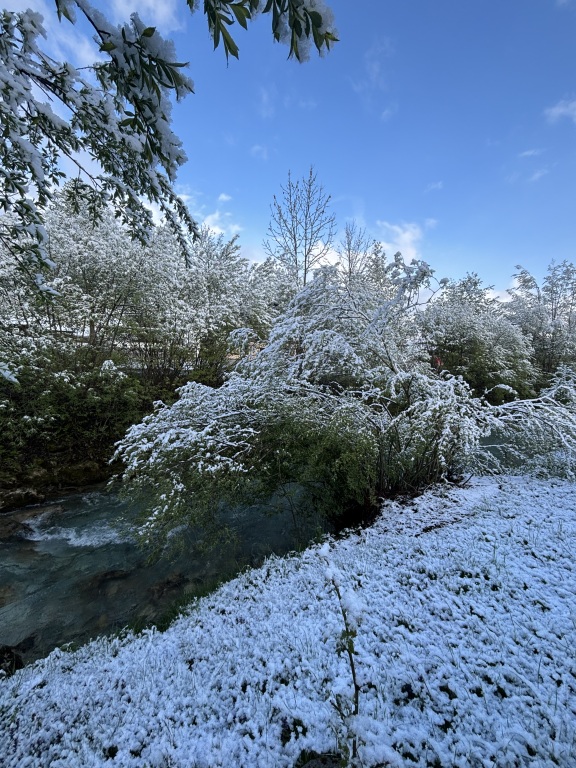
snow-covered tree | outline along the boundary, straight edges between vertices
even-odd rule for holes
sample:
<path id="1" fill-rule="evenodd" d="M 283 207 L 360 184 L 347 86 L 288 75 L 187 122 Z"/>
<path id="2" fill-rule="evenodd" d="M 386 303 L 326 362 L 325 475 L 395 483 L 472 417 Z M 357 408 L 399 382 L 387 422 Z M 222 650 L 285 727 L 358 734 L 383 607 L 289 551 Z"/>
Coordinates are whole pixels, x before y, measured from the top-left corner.
<path id="1" fill-rule="evenodd" d="M 251 321 L 247 324 L 262 339 L 266 338 L 273 324 L 286 309 L 293 296 L 293 287 L 285 269 L 273 259 L 269 257 L 264 261 L 252 264 L 250 270 L 250 303 Z"/>
<path id="2" fill-rule="evenodd" d="M 542 476 L 566 476 L 574 479 L 576 475 L 576 370 L 561 364 L 550 377 L 547 384 L 534 399 L 518 399 L 493 408 L 494 419 L 491 432 L 492 444 L 486 446 L 503 465 L 517 471 L 529 472 Z"/>
<path id="3" fill-rule="evenodd" d="M 140 530 L 144 542 L 160 550 L 171 539 L 173 530 L 183 525 L 201 535 L 218 533 L 224 524 L 218 512 L 222 504 L 268 502 L 272 497 L 283 498 L 301 488 L 300 506 L 336 516 L 346 511 L 372 508 L 380 496 L 416 490 L 433 481 L 457 477 L 477 450 L 480 437 L 489 431 L 485 405 L 460 378 L 436 375 L 421 358 L 405 329 L 412 325 L 419 290 L 429 283 L 432 271 L 424 263 L 403 264 L 398 257 L 387 272 L 396 292 L 388 301 L 362 283 L 352 290 L 336 267 L 325 267 L 299 292 L 273 327 L 265 347 L 241 359 L 236 370 L 218 390 L 191 383 L 181 389 L 179 400 L 171 407 L 162 406 L 128 431 L 117 453 L 125 462 L 124 482 L 129 493 L 142 497 L 147 511 Z"/>
<path id="4" fill-rule="evenodd" d="M 239 256 L 238 245 L 203 228 L 190 247 L 190 260 L 187 266 L 176 239 L 167 228 L 156 228 L 147 247 L 134 242 L 110 210 L 103 213 L 102 220 L 94 227 L 82 202 L 76 214 L 64 194 L 56 194 L 47 216 L 48 252 L 57 265 L 47 276 L 44 292 L 38 292 L 7 253 L 0 250 L 0 463 L 8 470 L 10 483 L 39 464 L 43 472 L 73 464 L 81 457 L 101 462 L 103 477 L 115 442 L 129 426 L 151 409 L 153 400 L 173 401 L 174 389 L 192 377 L 214 385 L 220 382 L 231 361 L 227 341 L 229 331 L 252 321 L 251 276 L 247 263 Z"/>
<path id="5" fill-rule="evenodd" d="M 68 192 L 73 201 L 87 201 L 93 218 L 97 218 L 105 203 L 111 200 L 134 236 L 150 231 L 151 213 L 142 203 L 142 197 L 157 203 L 180 232 L 193 233 L 196 227 L 183 203 L 171 188 L 178 168 L 186 159 L 180 141 L 170 130 L 171 94 L 178 99 L 192 91 L 192 81 L 183 74 L 172 44 L 163 40 L 154 28 L 145 26 L 136 14 L 126 25 L 115 27 L 98 11 L 85 1 L 56 0 L 57 15 L 74 22 L 78 10 L 94 28 L 96 42 L 95 55 L 103 57 L 86 73 L 65 62 L 57 62 L 44 51 L 41 42 L 45 35 L 41 15 L 29 10 L 18 13 L 3 10 L 0 17 L 0 118 L 4 129 L 0 143 L 1 186 L 0 208 L 17 214 L 10 227 L 0 229 L 0 235 L 5 247 L 26 264 L 50 263 L 45 248 L 44 213 L 54 190 L 64 176 L 59 163 L 61 157 L 70 158 L 78 167 L 80 175 Z M 98 160 L 99 170 L 93 174 L 82 160 L 83 151 Z"/>
<path id="6" fill-rule="evenodd" d="M 249 20 L 259 13 L 271 13 L 272 31 L 275 40 L 289 45 L 290 50 L 289 55 L 301 61 L 307 59 L 312 43 L 320 53 L 324 49 L 329 50 L 332 43 L 337 41 L 334 28 L 334 18 L 331 10 L 324 0 L 204 0 L 204 7 L 215 46 L 222 40 L 226 55 L 238 56 L 238 47 L 229 34 L 229 26 L 235 22 L 246 28 Z M 187 0 L 189 7 L 193 8 L 195 4 L 191 0 Z"/>
<path id="7" fill-rule="evenodd" d="M 507 313 L 512 322 L 517 325 L 531 341 L 534 352 L 534 362 L 541 374 L 542 384 L 562 364 L 574 365 L 576 361 L 576 267 L 571 263 L 564 261 L 558 264 L 553 263 L 549 266 L 541 286 L 533 275 L 519 266 L 515 277 L 516 285 L 509 291 L 512 297 L 507 307 Z"/>
<path id="8" fill-rule="evenodd" d="M 382 496 L 418 492 L 436 481 L 459 481 L 469 472 L 492 472 L 522 466 L 543 473 L 558 472 L 571 475 L 576 469 L 576 377 L 571 369 L 562 369 L 548 388 L 535 398 L 490 403 L 483 392 L 474 392 L 463 376 L 434 368 L 422 350 L 421 328 L 439 318 L 442 330 L 459 303 L 468 302 L 467 311 L 454 319 L 454 332 L 470 345 L 471 317 L 479 319 L 478 341 L 495 348 L 484 352 L 496 379 L 530 374 L 529 347 L 516 328 L 498 316 L 498 308 L 476 276 L 446 286 L 444 295 L 423 321 L 420 296 L 431 291 L 432 271 L 424 262 L 404 263 L 398 253 L 390 263 L 384 262 L 381 281 L 351 280 L 338 266 L 318 268 L 312 281 L 299 291 L 273 325 L 265 345 L 253 345 L 221 387 L 213 389 L 194 382 L 184 386 L 172 407 L 159 405 L 155 412 L 131 428 L 119 445 L 117 455 L 125 464 L 123 479 L 126 492 L 141 500 L 144 510 L 140 531 L 142 542 L 160 552 L 168 545 L 184 541 L 175 533 L 187 530 L 193 541 L 213 541 L 225 533 L 225 510 L 236 504 L 274 504 L 286 501 L 301 515 L 312 510 L 331 517 L 373 509 Z M 254 338 L 245 328 L 234 335 L 238 347 Z"/>
<path id="9" fill-rule="evenodd" d="M 352 284 L 355 280 L 365 279 L 370 269 L 375 251 L 378 247 L 377 243 L 367 235 L 365 230 L 359 227 L 355 221 L 346 222 L 343 236 L 337 247 L 336 252 L 341 269 L 348 284 Z"/>
<path id="10" fill-rule="evenodd" d="M 221 379 L 228 356 L 227 336 L 233 329 L 250 324 L 253 318 L 251 295 L 252 285 L 249 263 L 241 257 L 236 237 L 228 240 L 203 226 L 190 244 L 187 264 L 176 239 L 166 227 L 156 227 L 147 247 L 131 241 L 124 227 L 107 211 L 99 225 L 91 225 L 84 208 L 75 215 L 64 193 L 50 209 L 47 221 L 49 253 L 57 265 L 45 285 L 56 293 L 51 300 L 41 302 L 43 313 L 41 320 L 56 335 L 71 335 L 77 342 L 77 355 L 96 364 L 108 358 L 135 371 L 146 382 L 176 386 L 184 378 L 199 376 L 204 381 L 215 383 Z"/>
<path id="11" fill-rule="evenodd" d="M 39 266 L 52 264 L 46 252 L 45 211 L 55 188 L 63 178 L 60 159 L 66 157 L 78 167 L 78 176 L 68 191 L 71 201 L 87 203 L 92 217 L 96 219 L 110 202 L 134 237 L 145 239 L 152 228 L 151 212 L 142 202 L 144 198 L 157 204 L 177 233 L 183 248 L 197 228 L 182 200 L 175 193 L 172 187 L 178 168 L 187 160 L 180 141 L 171 130 L 171 98 L 181 99 L 193 91 L 193 82 L 182 72 L 185 65 L 177 61 L 174 46 L 134 13 L 129 22 L 116 27 L 87 0 L 55 0 L 55 12 L 63 23 L 75 23 L 78 13 L 94 29 L 94 66 L 77 70 L 71 63 L 55 61 L 45 49 L 43 19 L 36 11 L 0 11 L 0 120 L 3 129 L 0 139 L 0 211 L 15 213 L 14 217 L 1 219 L 0 240 L 13 257 L 37 273 L 37 282 L 42 283 Z M 290 45 L 290 55 L 304 59 L 310 42 L 321 52 L 336 40 L 331 10 L 320 0 L 204 0 L 204 10 L 216 48 L 221 41 L 227 56 L 239 54 L 228 27 L 237 21 L 244 28 L 257 12 L 270 13 L 274 38 Z M 83 159 L 86 155 L 97 161 L 98 170 L 92 171 Z M 193 12 L 197 4 L 191 0 L 187 4 Z"/>
<path id="12" fill-rule="evenodd" d="M 219 331 L 223 328 L 236 327 L 247 320 L 243 316 L 246 311 L 246 288 L 248 281 L 249 266 L 247 260 L 242 257 L 237 235 L 227 241 L 223 234 L 215 234 L 208 226 L 202 226 L 198 237 L 191 245 L 191 254 L 188 268 L 194 273 L 196 281 L 202 282 L 205 298 L 206 326 L 211 331 Z"/>
<path id="13" fill-rule="evenodd" d="M 281 188 L 282 194 L 280 199 L 274 196 L 271 208 L 271 219 L 268 230 L 268 236 L 263 245 L 266 253 L 284 267 L 293 285 L 294 291 L 304 286 L 310 281 L 314 269 L 324 264 L 331 251 L 336 228 L 334 215 L 330 211 L 330 197 L 319 182 L 315 170 L 311 167 L 307 177 L 294 181 L 289 171 L 287 185 Z"/>
<path id="14" fill-rule="evenodd" d="M 421 315 L 421 326 L 425 348 L 433 367 L 463 377 L 478 395 L 488 392 L 493 402 L 514 397 L 514 391 L 524 396 L 530 394 L 535 375 L 531 361 L 531 345 L 519 327 L 513 324 L 505 315 L 501 303 L 491 296 L 489 287 L 484 287 L 477 274 L 470 274 L 462 280 L 447 282 Z"/>

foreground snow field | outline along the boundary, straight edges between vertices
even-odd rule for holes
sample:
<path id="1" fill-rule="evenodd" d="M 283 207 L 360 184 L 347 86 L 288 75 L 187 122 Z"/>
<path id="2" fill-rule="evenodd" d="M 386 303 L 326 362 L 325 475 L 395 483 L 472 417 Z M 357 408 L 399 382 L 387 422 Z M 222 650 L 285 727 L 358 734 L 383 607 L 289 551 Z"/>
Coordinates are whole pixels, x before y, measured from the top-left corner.
<path id="1" fill-rule="evenodd" d="M 166 632 L 97 640 L 74 653 L 57 652 L 0 683 L 0 765 L 10 768 L 40 767 L 145 766 L 280 768 L 306 764 L 302 752 L 344 752 L 356 739 L 362 766 L 561 766 L 576 767 L 576 485 L 568 482 L 502 477 L 476 480 L 466 489 L 432 491 L 404 506 L 388 502 L 373 528 L 291 558 L 270 560 L 262 568 L 245 573 L 196 604 Z M 352 674 L 346 653 L 338 653 L 344 627 L 342 607 L 350 623 L 358 622 L 354 659 L 361 690 L 358 717 L 345 717 L 353 702 Z M 333 582 L 339 585 L 343 603 L 337 598 Z"/>

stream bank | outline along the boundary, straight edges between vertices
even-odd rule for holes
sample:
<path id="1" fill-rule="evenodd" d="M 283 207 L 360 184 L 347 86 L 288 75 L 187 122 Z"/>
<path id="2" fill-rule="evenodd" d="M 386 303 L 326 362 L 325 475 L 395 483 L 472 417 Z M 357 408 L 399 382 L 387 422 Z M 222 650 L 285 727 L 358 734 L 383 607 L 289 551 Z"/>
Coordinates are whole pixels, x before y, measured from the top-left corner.
<path id="1" fill-rule="evenodd" d="M 257 508 L 234 509 L 228 513 L 228 521 L 236 536 L 230 544 L 208 553 L 189 549 L 178 556 L 149 563 L 145 552 L 138 547 L 134 533 L 138 511 L 102 486 L 81 493 L 61 495 L 44 504 L 25 507 L 0 515 L 3 534 L 0 538 L 0 645 L 10 647 L 27 663 L 47 655 L 52 649 L 68 644 L 76 646 L 100 635 L 117 632 L 126 626 L 141 627 L 159 623 L 177 604 L 192 599 L 249 566 L 259 565 L 270 553 L 282 554 L 305 545 L 319 532 L 315 522 L 296 535 L 289 510 L 270 516 Z"/>
<path id="2" fill-rule="evenodd" d="M 69 464 L 54 463 L 49 466 L 36 464 L 20 471 L 18 475 L 2 473 L 0 480 L 0 524 L 4 513 L 14 511 L 26 506 L 44 504 L 65 494 L 80 493 L 107 482 L 119 469 L 118 465 L 111 465 L 108 460 L 91 459 Z"/>

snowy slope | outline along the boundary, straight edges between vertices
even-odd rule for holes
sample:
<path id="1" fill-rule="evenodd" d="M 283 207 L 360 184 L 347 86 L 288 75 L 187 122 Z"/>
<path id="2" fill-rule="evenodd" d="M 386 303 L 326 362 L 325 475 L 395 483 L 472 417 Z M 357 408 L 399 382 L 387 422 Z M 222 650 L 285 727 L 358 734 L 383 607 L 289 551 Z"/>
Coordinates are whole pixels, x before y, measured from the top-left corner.
<path id="1" fill-rule="evenodd" d="M 98 766 L 293 767 L 303 750 L 342 751 L 356 739 L 362 766 L 374 766 L 576 766 L 576 484 L 504 477 L 474 481 L 467 490 L 433 491 L 403 506 L 390 502 L 373 528 L 287 559 L 275 559 L 229 583 L 198 603 L 165 633 L 150 632 L 121 639 L 101 639 L 73 653 L 57 652 L 0 683 L 0 764 L 6 768 Z M 332 580 L 339 584 L 348 621 L 358 623 L 354 660 L 362 687 L 359 716 L 347 718 L 336 711 L 352 705 L 352 677 L 346 654 L 337 653 L 344 620 Z"/>

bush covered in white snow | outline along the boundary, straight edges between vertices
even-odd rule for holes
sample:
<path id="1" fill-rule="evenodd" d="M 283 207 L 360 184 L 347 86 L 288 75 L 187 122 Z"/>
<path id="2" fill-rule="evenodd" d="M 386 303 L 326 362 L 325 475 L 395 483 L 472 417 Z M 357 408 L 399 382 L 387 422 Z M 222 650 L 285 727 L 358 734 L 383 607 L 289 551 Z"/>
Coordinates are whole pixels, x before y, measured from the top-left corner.
<path id="1" fill-rule="evenodd" d="M 302 490 L 299 508 L 336 516 L 346 511 L 376 508 L 381 498 L 420 492 L 438 481 L 459 481 L 472 472 L 498 471 L 525 458 L 541 468 L 550 467 L 550 456 L 562 471 L 571 471 L 576 443 L 573 373 L 561 372 L 562 385 L 553 382 L 537 399 L 490 404 L 483 394 L 475 393 L 462 377 L 434 370 L 418 333 L 421 321 L 417 297 L 430 283 L 432 272 L 424 263 L 405 264 L 399 256 L 386 266 L 384 287 L 367 279 L 345 280 L 337 267 L 324 267 L 295 297 L 284 314 L 279 317 L 262 347 L 240 358 L 234 374 L 217 390 L 190 383 L 181 389 L 179 400 L 171 407 L 159 404 L 155 412 L 130 429 L 116 452 L 125 461 L 124 482 L 128 492 L 141 497 L 148 506 L 140 531 L 143 541 L 160 549 L 172 538 L 173 532 L 187 526 L 199 535 L 222 532 L 222 521 L 215 512 L 221 503 L 266 503 L 274 493 L 287 494 L 296 484 Z M 238 346 L 251 335 L 238 332 L 234 337 Z"/>

